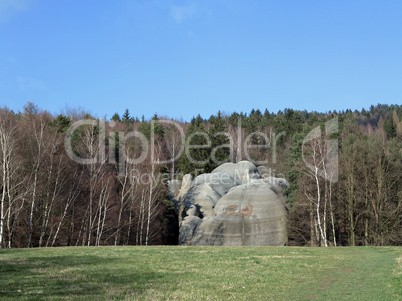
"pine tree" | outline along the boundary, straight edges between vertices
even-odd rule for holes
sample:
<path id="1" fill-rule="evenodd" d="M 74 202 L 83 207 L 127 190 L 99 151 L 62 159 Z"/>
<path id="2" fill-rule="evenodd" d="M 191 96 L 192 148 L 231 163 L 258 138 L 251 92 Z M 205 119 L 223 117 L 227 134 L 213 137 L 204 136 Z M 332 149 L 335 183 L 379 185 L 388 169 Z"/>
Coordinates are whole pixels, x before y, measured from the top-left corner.
<path id="1" fill-rule="evenodd" d="M 222 163 L 231 161 L 230 152 L 230 148 L 226 147 L 223 147 L 223 145 L 228 145 L 229 141 L 228 137 L 226 136 L 227 132 L 227 127 L 226 122 L 222 116 L 222 113 L 219 111 L 216 117 L 213 119 L 212 124 L 209 130 L 209 135 L 211 139 L 212 143 L 212 150 L 211 155 L 210 162 L 207 169 L 208 172 L 219 166 Z"/>
<path id="2" fill-rule="evenodd" d="M 212 144 L 204 126 L 203 121 L 200 115 L 196 116 L 198 117 L 192 119 L 190 125 L 186 131 L 186 140 L 185 151 L 179 159 L 178 168 L 181 172 L 185 174 L 189 173 L 194 176 L 200 173 L 206 172 L 210 159 L 211 146 Z"/>
<path id="3" fill-rule="evenodd" d="M 116 113 L 112 116 L 111 120 L 116 122 L 121 121 L 120 117 L 118 113 Z"/>
<path id="4" fill-rule="evenodd" d="M 384 124 L 384 129 L 386 133 L 388 139 L 390 139 L 396 137 L 396 127 L 393 119 L 391 115 Z"/>

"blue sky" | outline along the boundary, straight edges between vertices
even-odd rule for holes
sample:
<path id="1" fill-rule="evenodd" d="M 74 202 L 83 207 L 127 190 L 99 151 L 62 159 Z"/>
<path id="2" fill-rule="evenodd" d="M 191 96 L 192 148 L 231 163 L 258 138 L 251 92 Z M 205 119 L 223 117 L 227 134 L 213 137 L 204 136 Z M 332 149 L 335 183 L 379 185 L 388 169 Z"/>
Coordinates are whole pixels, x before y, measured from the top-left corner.
<path id="1" fill-rule="evenodd" d="M 402 104 L 402 1 L 332 1 L 204 0 L 185 1 L 163 0 L 99 0 L 95 1 L 51 0 L 0 0 L 0 104 L 19 112 L 28 100 L 57 115 L 67 106 L 71 108 L 82 107 L 98 117 L 111 117 L 116 111 L 121 115 L 127 107 L 133 116 L 150 118 L 154 113 L 188 121 L 199 112 L 205 119 L 221 110 L 225 112 L 249 112 L 252 108 L 277 112 L 286 108 L 320 111 L 368 108 L 372 103 Z"/>

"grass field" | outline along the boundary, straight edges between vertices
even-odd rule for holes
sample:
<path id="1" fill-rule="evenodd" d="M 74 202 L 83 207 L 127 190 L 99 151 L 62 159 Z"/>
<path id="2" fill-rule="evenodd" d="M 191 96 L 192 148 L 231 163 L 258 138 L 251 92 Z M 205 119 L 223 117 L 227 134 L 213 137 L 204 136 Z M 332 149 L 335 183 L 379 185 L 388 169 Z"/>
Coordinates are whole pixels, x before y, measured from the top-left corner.
<path id="1" fill-rule="evenodd" d="M 351 247 L 329 248 L 273 247 L 208 247 L 157 246 L 153 247 L 82 247 L 0 250 L 0 300 L 181 300 L 397 300 L 402 299 L 402 247 Z"/>

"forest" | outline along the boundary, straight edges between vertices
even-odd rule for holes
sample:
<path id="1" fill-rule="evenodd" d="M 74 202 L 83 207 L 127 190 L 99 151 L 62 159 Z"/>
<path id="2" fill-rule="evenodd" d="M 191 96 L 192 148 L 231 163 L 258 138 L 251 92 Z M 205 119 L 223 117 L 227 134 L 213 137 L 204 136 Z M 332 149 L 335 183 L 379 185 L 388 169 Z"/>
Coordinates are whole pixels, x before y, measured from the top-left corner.
<path id="1" fill-rule="evenodd" d="M 276 112 L 253 110 L 249 113 L 230 113 L 220 112 L 205 119 L 198 115 L 188 122 L 156 114 L 149 120 L 132 116 L 129 109 L 108 119 L 95 117 L 82 109 L 66 109 L 62 114 L 54 115 L 28 101 L 21 112 L 14 112 L 6 107 L 0 108 L 0 248 L 20 248 L 64 246 L 135 245 L 175 245 L 178 240 L 178 218 L 169 199 L 167 184 L 170 179 L 181 179 L 186 174 L 196 175 L 209 172 L 222 163 L 246 160 L 269 167 L 273 176 L 286 178 L 291 183 L 286 192 L 287 196 L 289 246 L 367 246 L 402 245 L 402 105 L 372 105 L 369 109 L 321 112 L 311 112 L 289 109 Z"/>

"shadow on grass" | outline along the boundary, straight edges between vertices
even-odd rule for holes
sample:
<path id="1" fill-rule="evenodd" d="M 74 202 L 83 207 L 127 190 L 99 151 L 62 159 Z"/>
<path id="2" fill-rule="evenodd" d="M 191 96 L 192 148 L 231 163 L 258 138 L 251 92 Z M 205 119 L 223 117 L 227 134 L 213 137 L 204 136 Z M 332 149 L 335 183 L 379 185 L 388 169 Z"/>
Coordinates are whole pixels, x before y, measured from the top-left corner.
<path id="1" fill-rule="evenodd" d="M 56 256 L 46 257 L 32 257 L 24 258 L 20 257 L 0 260 L 0 299 L 7 298 L 14 299 L 18 299 L 22 297 L 39 299 L 46 298 L 53 298 L 66 297 L 91 299 L 89 297 L 104 296 L 109 294 L 123 296 L 128 294 L 135 295 L 143 293 L 148 287 L 150 283 L 158 280 L 164 277 L 162 273 L 156 273 L 143 267 L 142 269 L 134 265 L 128 267 L 123 263 L 121 258 L 105 257 L 87 254 L 83 255 Z"/>

